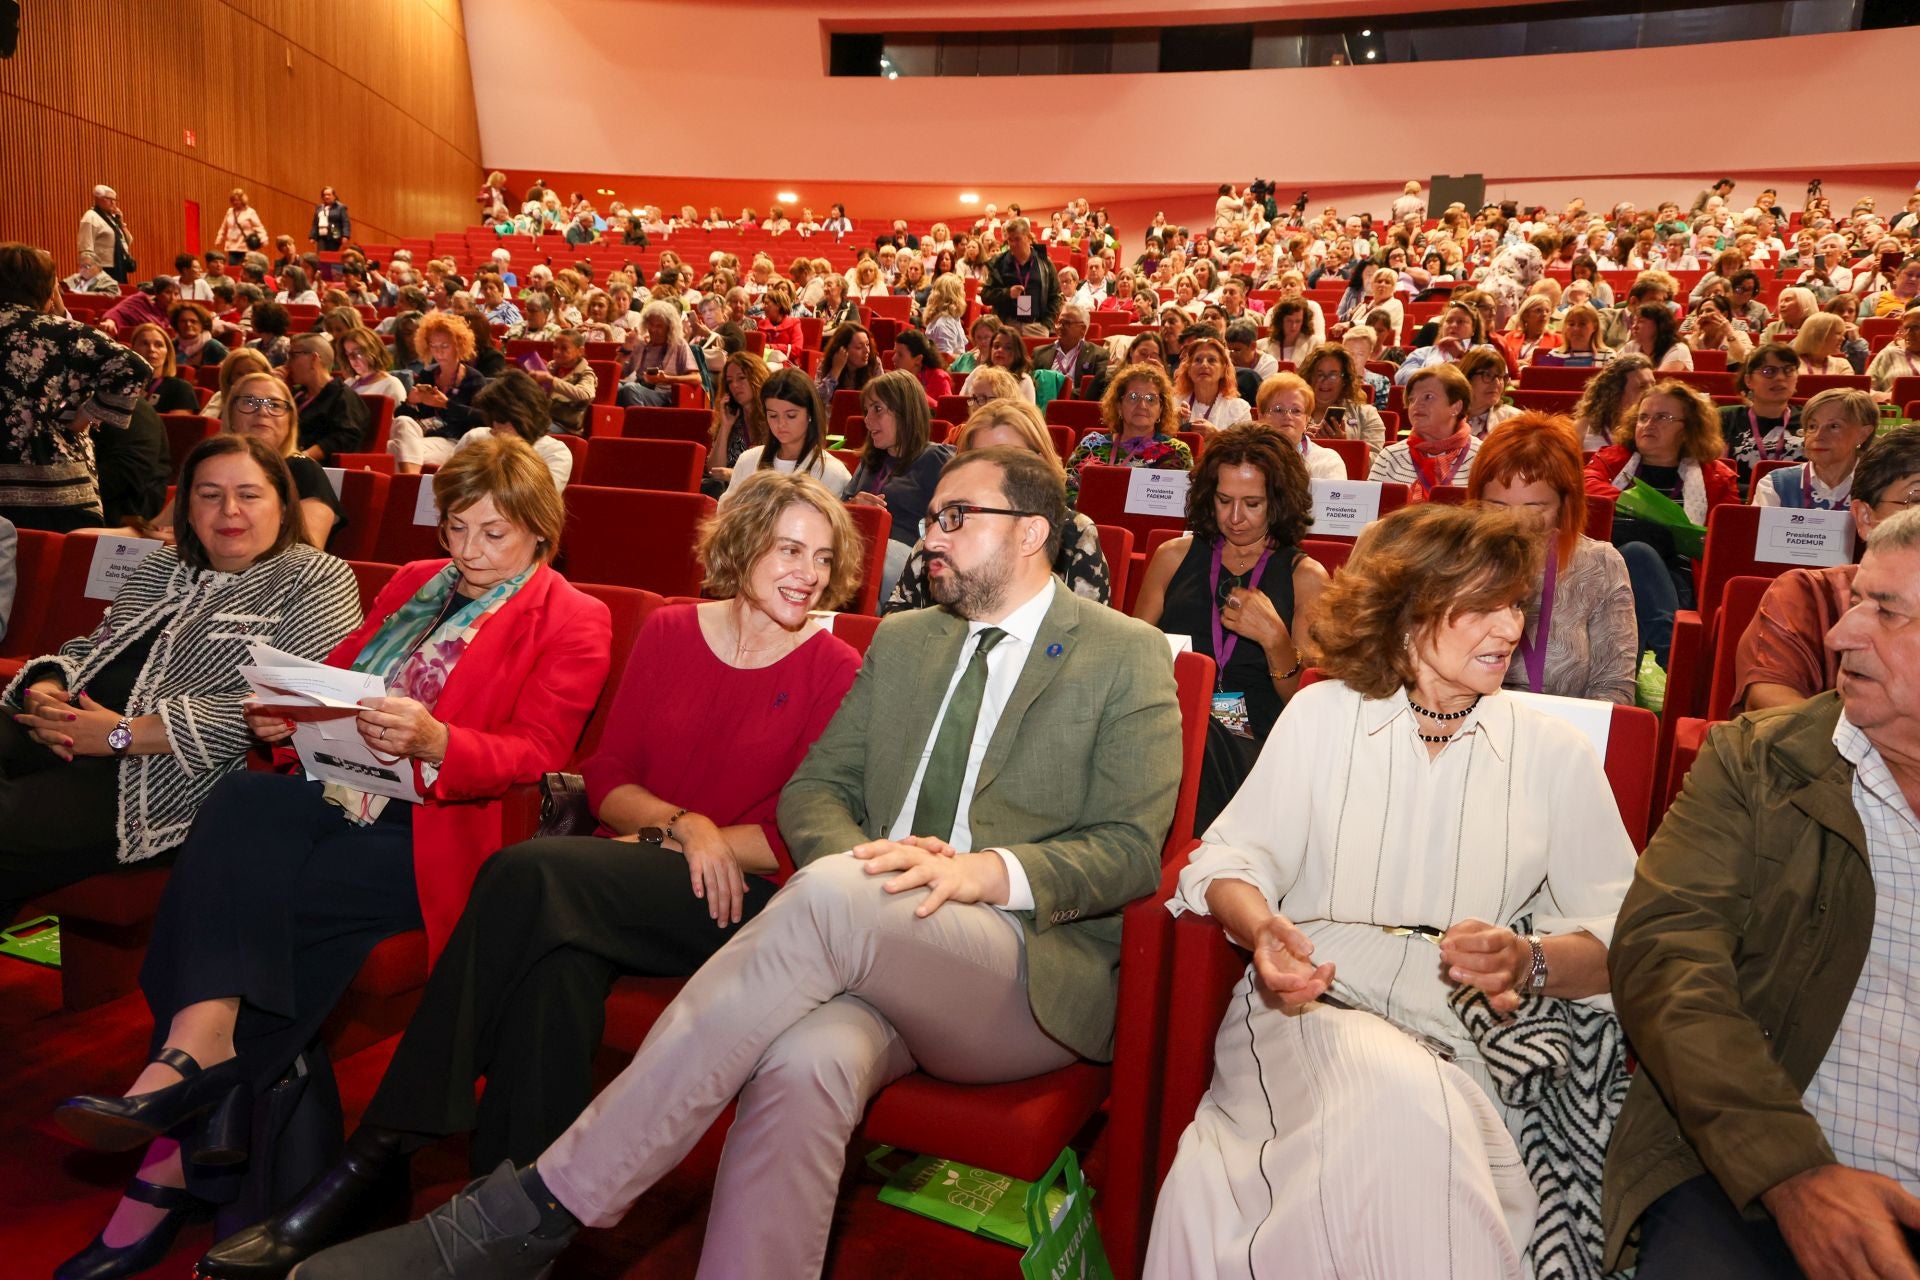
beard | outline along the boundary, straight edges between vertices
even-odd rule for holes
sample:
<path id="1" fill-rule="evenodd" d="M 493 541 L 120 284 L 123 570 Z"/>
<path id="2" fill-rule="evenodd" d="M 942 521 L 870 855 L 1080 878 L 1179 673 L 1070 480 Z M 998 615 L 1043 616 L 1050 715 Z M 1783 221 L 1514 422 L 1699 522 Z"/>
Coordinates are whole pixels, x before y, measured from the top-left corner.
<path id="1" fill-rule="evenodd" d="M 996 611 L 1002 604 L 1012 572 L 1012 559 L 1002 556 L 990 557 L 979 570 L 971 572 L 959 570 L 945 554 L 931 554 L 927 557 L 929 571 L 936 560 L 944 566 L 944 572 L 936 576 L 929 573 L 929 591 L 935 601 L 963 618 L 971 619 Z"/>

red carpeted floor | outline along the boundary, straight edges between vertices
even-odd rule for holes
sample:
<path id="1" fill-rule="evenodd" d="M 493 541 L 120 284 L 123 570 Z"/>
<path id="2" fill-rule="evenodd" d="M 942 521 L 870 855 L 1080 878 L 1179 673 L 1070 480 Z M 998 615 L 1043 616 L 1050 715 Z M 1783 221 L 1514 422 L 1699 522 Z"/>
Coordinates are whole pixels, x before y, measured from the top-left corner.
<path id="1" fill-rule="evenodd" d="M 120 1092 L 137 1071 L 144 1055 L 151 1021 L 138 993 L 81 1014 L 60 1009 L 57 972 L 0 956 L 0 1280 L 44 1280 L 59 1262 L 86 1244 L 105 1221 L 136 1160 L 135 1154 L 108 1155 L 75 1148 L 50 1119 L 58 1100 L 79 1092 Z M 1017 1252 L 883 1205 L 875 1199 L 877 1181 L 851 1163 L 836 1218 L 826 1275 L 843 1280 L 912 1274 L 918 1279 L 1018 1277 Z M 647 1196 L 617 1231 L 587 1233 L 559 1265 L 554 1280 L 672 1280 L 695 1275 L 717 1145 L 711 1138 Z M 414 1213 L 440 1202 L 465 1179 L 465 1148 L 453 1142 L 421 1154 L 414 1166 Z M 376 1083 L 390 1052 L 390 1041 L 339 1062 L 336 1071 L 351 1122 Z M 184 1280 L 210 1241 L 208 1226 L 187 1227 L 167 1262 L 145 1274 L 163 1280 Z M 1097 1183 L 1097 1148 L 1088 1166 Z M 610 1059 L 602 1064 L 609 1074 L 620 1065 Z"/>

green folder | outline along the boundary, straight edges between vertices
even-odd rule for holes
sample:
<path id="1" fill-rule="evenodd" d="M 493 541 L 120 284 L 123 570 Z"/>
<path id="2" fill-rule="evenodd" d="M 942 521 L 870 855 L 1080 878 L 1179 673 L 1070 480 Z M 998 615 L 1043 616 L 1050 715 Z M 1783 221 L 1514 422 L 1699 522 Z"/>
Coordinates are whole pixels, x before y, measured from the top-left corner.
<path id="1" fill-rule="evenodd" d="M 60 967 L 60 934 L 58 920 L 55 916 L 44 916 L 20 922 L 11 927 L 0 931 L 0 953 L 33 963 L 55 968 Z"/>
<path id="2" fill-rule="evenodd" d="M 1615 511 L 1668 528 L 1677 553 L 1693 559 L 1701 558 L 1704 548 L 1705 528 L 1692 522 L 1681 505 L 1649 486 L 1642 480 L 1636 479 L 1631 486 L 1619 495 Z"/>
<path id="3" fill-rule="evenodd" d="M 914 1156 L 902 1166 L 895 1158 L 909 1154 L 882 1145 L 866 1158 L 870 1168 L 888 1179 L 877 1195 L 881 1202 L 1023 1250 L 1034 1244 L 1026 1204 L 1033 1183 L 929 1155 Z M 1045 1211 L 1050 1217 L 1068 1197 L 1066 1187 L 1050 1186 L 1045 1199 Z"/>

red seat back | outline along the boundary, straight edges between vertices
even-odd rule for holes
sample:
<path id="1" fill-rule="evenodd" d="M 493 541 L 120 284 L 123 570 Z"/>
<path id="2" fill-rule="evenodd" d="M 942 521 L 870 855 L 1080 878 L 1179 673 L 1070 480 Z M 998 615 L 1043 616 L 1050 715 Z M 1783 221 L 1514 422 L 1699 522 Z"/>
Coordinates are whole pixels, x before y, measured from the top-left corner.
<path id="1" fill-rule="evenodd" d="M 383 472 L 370 470 L 343 470 L 340 476 L 340 503 L 345 520 L 344 527 L 338 527 L 329 542 L 329 551 L 347 560 L 374 560 L 373 550 L 378 540 L 392 478 Z M 380 457 L 390 464 L 392 460 L 387 454 Z"/>
<path id="2" fill-rule="evenodd" d="M 1109 602 L 1111 606 L 1131 614 L 1134 597 L 1137 592 L 1139 575 L 1134 572 L 1134 535 L 1129 529 L 1115 525 L 1097 525 L 1103 556 L 1107 563 L 1109 575 Z"/>
<path id="3" fill-rule="evenodd" d="M 1718 721 L 1730 718 L 1732 701 L 1736 695 L 1735 659 L 1739 645 L 1759 609 L 1762 598 L 1776 579 L 1768 577 L 1744 575 L 1732 578 L 1726 583 L 1716 627 L 1708 681 L 1707 720 Z"/>
<path id="4" fill-rule="evenodd" d="M 585 463 L 575 471 L 575 482 L 601 487 L 643 489 L 671 492 L 697 492 L 706 468 L 706 445 L 686 441 L 602 436 L 585 441 Z"/>
<path id="5" fill-rule="evenodd" d="M 170 474 L 177 476 L 183 461 L 192 448 L 220 428 L 216 420 L 190 413 L 170 412 L 159 415 L 167 436 Z"/>
<path id="6" fill-rule="evenodd" d="M 1871 379 L 1863 375 L 1827 375 L 1801 374 L 1795 381 L 1794 400 L 1803 400 L 1828 389 L 1848 389 L 1868 391 L 1872 389 Z"/>
<path id="7" fill-rule="evenodd" d="M 75 532 L 64 535 L 60 543 L 51 594 L 41 620 L 37 643 L 30 646 L 27 656 L 51 653 L 69 640 L 90 634 L 103 616 L 111 600 L 87 596 L 86 589 L 96 550 L 101 540 L 99 534 Z"/>
<path id="8" fill-rule="evenodd" d="M 363 615 L 371 615 L 378 595 L 397 571 L 398 566 L 382 563 L 362 561 L 347 561 L 355 576 Z"/>
<path id="9" fill-rule="evenodd" d="M 1529 365 L 1522 369 L 1519 381 L 1519 388 L 1527 390 L 1581 392 L 1594 374 L 1598 371 L 1598 367 L 1578 367 Z"/>
<path id="10" fill-rule="evenodd" d="M 366 449 L 371 452 L 384 452 L 387 448 L 396 409 L 396 403 L 387 396 L 361 393 L 361 398 L 368 410 L 370 422 L 369 431 L 365 441 Z"/>
<path id="11" fill-rule="evenodd" d="M 4 635 L 0 635 L 0 658 L 25 658 L 38 656 L 47 650 L 41 648 L 46 618 L 58 588 L 58 572 L 64 535 L 41 530 L 21 529 L 17 531 L 15 567 L 16 585 L 10 614 L 0 620 L 4 625 Z"/>
<path id="12" fill-rule="evenodd" d="M 583 761 L 597 749 L 611 713 L 612 703 L 626 672 L 638 633 L 647 616 L 663 603 L 662 597 L 653 592 L 629 587 L 574 582 L 578 590 L 608 605 L 612 623 L 610 650 L 611 662 L 607 678 L 576 751 L 576 758 Z"/>
<path id="13" fill-rule="evenodd" d="M 1136 540 L 1144 542 L 1155 529 L 1185 530 L 1184 518 L 1131 514 L 1124 510 L 1132 468 L 1087 464 L 1081 468 L 1077 509 L 1099 524 L 1123 527 L 1132 532 Z"/>
<path id="14" fill-rule="evenodd" d="M 1351 554 L 1353 547 L 1353 542 L 1310 538 L 1301 540 L 1301 550 L 1319 563 L 1331 574 L 1337 572 L 1345 565 Z"/>
<path id="15" fill-rule="evenodd" d="M 711 440 L 711 412 L 704 409 L 676 407 L 627 407 L 623 434 L 630 438 L 682 440 L 706 446 Z"/>
<path id="16" fill-rule="evenodd" d="M 425 474 L 380 477 L 375 473 L 349 472 L 348 477 L 363 475 L 388 480 L 388 489 L 371 546 L 362 548 L 356 539 L 349 537 L 349 544 L 357 551 L 353 558 L 401 565 L 418 560 L 443 558 L 446 553 L 440 542 L 437 518 L 431 505 L 431 496 L 425 498 L 424 518 L 430 519 L 431 523 L 416 523 L 415 517 L 424 489 L 430 496 L 433 476 Z"/>
<path id="17" fill-rule="evenodd" d="M 1044 412 L 1046 422 L 1051 426 L 1065 427 L 1077 431 L 1089 428 L 1098 428 L 1102 423 L 1100 402 L 1091 400 L 1074 400 L 1057 398 L 1048 404 Z"/>
<path id="18" fill-rule="evenodd" d="M 593 403 L 605 405 L 614 404 L 620 378 L 619 366 L 616 361 L 589 359 L 587 363 L 596 376 L 596 390 Z"/>
<path id="19" fill-rule="evenodd" d="M 839 389 L 834 392 L 829 408 L 828 434 L 841 434 L 843 426 L 850 418 L 861 413 L 862 393 L 856 390 Z"/>
<path id="20" fill-rule="evenodd" d="M 1756 576 L 1770 580 L 1785 572 L 1791 565 L 1757 561 L 1755 557 L 1760 508 L 1748 505 L 1724 504 L 1709 512 L 1704 552 L 1697 574 L 1696 606 L 1709 635 L 1713 632 L 1727 583 L 1738 576 Z"/>
<path id="21" fill-rule="evenodd" d="M 694 550 L 701 525 L 716 513 L 716 502 L 705 495 L 573 485 L 566 489 L 567 527 L 562 549 L 564 570 L 571 581 L 635 587 L 670 596 L 698 596 L 704 575 Z"/>
<path id="22" fill-rule="evenodd" d="M 884 565 L 887 547 L 890 538 L 892 517 L 885 508 L 858 503 L 849 503 L 844 507 L 862 534 L 864 550 L 860 582 L 853 599 L 841 606 L 846 610 L 863 614 L 878 614 L 880 602 L 891 592 L 894 583 L 882 581 L 885 576 Z"/>
<path id="23" fill-rule="evenodd" d="M 1366 480 L 1370 472 L 1371 460 L 1371 450 L 1364 440 L 1333 438 L 1323 438 L 1316 441 L 1320 446 L 1339 454 L 1346 468 L 1347 478 L 1354 480 Z"/>

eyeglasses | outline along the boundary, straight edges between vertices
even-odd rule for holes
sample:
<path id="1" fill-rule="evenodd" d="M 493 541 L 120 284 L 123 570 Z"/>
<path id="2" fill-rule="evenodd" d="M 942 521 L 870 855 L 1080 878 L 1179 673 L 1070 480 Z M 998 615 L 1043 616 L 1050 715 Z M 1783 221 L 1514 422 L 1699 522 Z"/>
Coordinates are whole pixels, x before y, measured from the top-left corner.
<path id="1" fill-rule="evenodd" d="M 1317 383 L 1330 383 L 1342 381 L 1345 377 L 1345 373 L 1340 368 L 1332 368 L 1315 372 L 1310 375 L 1313 381 Z"/>
<path id="2" fill-rule="evenodd" d="M 1793 366 L 1757 365 L 1750 372 L 1755 375 L 1766 377 L 1783 377 L 1797 372 L 1797 368 Z"/>
<path id="3" fill-rule="evenodd" d="M 1042 513 L 1012 509 L 987 507 L 956 502 L 933 513 L 921 521 L 921 531 L 923 536 L 936 526 L 944 532 L 952 533 L 961 529 L 969 516 L 986 514 L 1005 515 L 1017 517 L 1038 516 Z"/>
<path id="4" fill-rule="evenodd" d="M 1681 423 L 1685 420 L 1681 416 L 1665 412 L 1643 413 L 1637 415 L 1635 421 L 1637 425 L 1643 426 L 1657 424 L 1664 425 Z"/>
<path id="5" fill-rule="evenodd" d="M 1268 407 L 1264 412 L 1264 417 L 1280 419 L 1306 419 L 1309 415 L 1304 408 L 1289 406 L 1284 406 L 1276 404 Z"/>
<path id="6" fill-rule="evenodd" d="M 234 402 L 236 408 L 270 417 L 284 417 L 291 408 L 290 402 L 277 398 L 246 395 L 237 397 Z"/>

